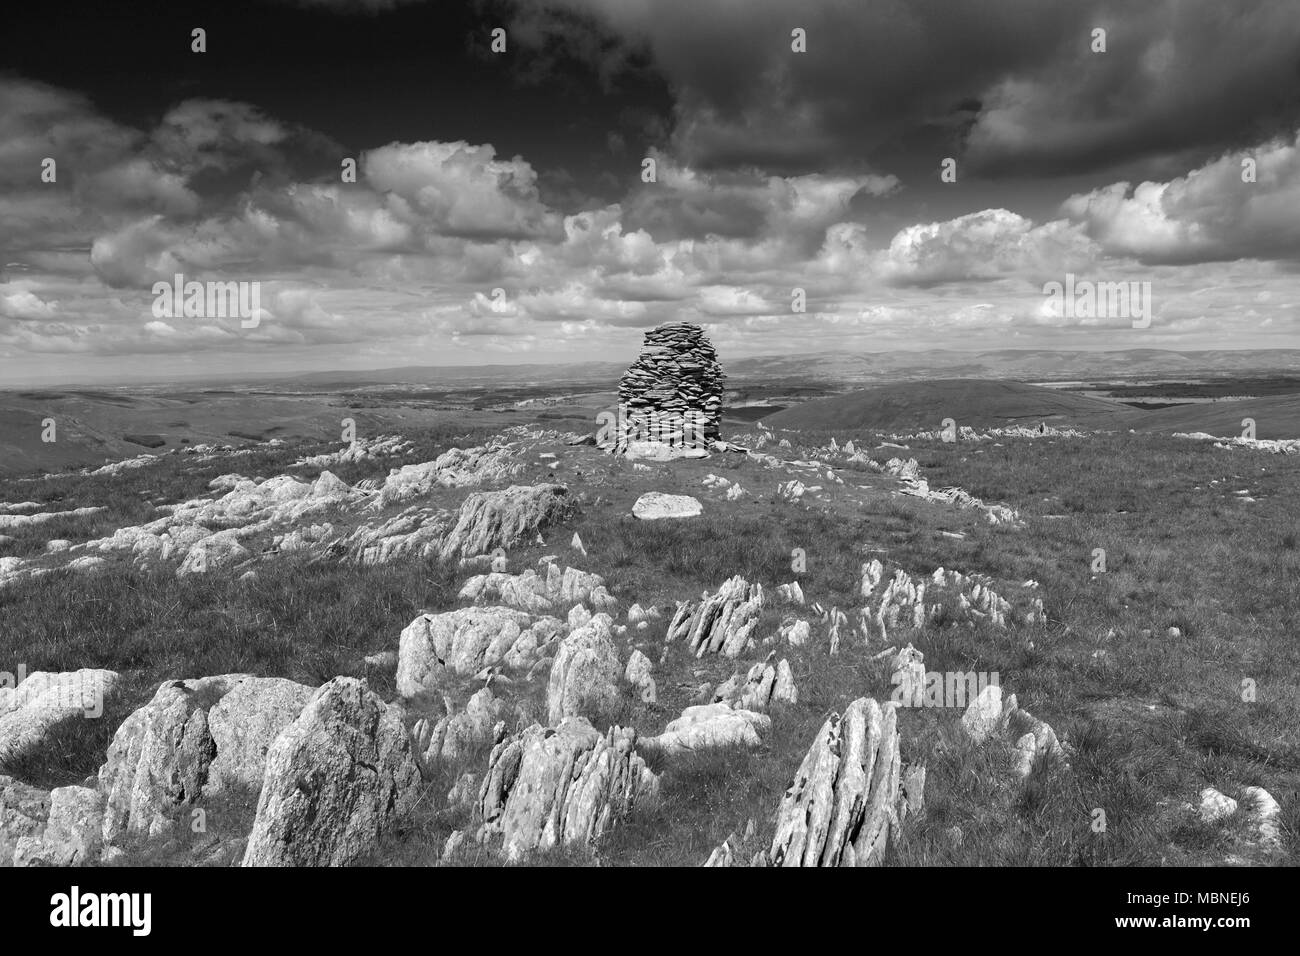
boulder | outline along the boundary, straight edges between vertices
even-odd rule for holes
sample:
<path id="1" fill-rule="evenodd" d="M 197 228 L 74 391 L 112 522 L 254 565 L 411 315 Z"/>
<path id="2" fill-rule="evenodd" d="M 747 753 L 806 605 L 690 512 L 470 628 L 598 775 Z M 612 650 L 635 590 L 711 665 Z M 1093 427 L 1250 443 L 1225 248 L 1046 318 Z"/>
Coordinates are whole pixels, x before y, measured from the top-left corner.
<path id="1" fill-rule="evenodd" d="M 52 796 L 49 792 L 27 785 L 11 777 L 0 775 L 0 866 L 11 866 L 20 843 L 30 838 L 37 837 L 44 831 L 50 814 Z"/>
<path id="2" fill-rule="evenodd" d="M 637 805 L 653 799 L 658 793 L 659 781 L 636 752 L 636 731 L 615 727 L 602 735 L 582 717 L 567 717 L 553 730 L 534 724 L 493 748 L 480 790 L 477 808 L 485 836 L 500 834 L 506 858 L 516 860 L 526 853 L 567 845 L 586 846 Z"/>
<path id="3" fill-rule="evenodd" d="M 612 639 L 612 619 L 601 612 L 561 641 L 550 672 L 547 691 L 548 723 L 555 727 L 565 717 L 597 714 L 613 709 L 619 702 L 618 683 L 622 670 L 617 649 Z"/>
<path id="4" fill-rule="evenodd" d="M 727 581 L 712 595 L 705 594 L 699 603 L 685 602 L 679 607 L 667 630 L 666 643 L 685 638 L 691 651 L 699 658 L 708 653 L 720 653 L 729 658 L 737 657 L 753 644 L 752 636 L 764 601 L 761 584 L 750 585 L 738 574 Z"/>
<path id="5" fill-rule="evenodd" d="M 208 727 L 216 747 L 216 755 L 209 768 L 209 778 L 204 792 L 209 794 L 233 787 L 255 796 L 260 793 L 268 749 L 279 734 L 296 719 L 315 692 L 315 688 L 280 678 L 251 678 L 238 684 L 209 710 Z"/>
<path id="6" fill-rule="evenodd" d="M 673 495 L 657 492 L 648 492 L 640 496 L 633 507 L 632 514 L 640 520 L 655 520 L 669 518 L 686 518 L 698 516 L 702 513 L 702 505 L 696 498 L 684 495 Z"/>
<path id="7" fill-rule="evenodd" d="M 634 650 L 630 656 L 624 672 L 624 679 L 638 690 L 640 698 L 644 703 L 655 703 L 657 699 L 657 687 L 652 675 L 652 665 L 648 657 L 639 650 Z"/>
<path id="8" fill-rule="evenodd" d="M 561 570 L 554 562 L 544 562 L 541 573 L 531 570 L 519 575 L 504 573 L 492 573 L 471 577 L 458 593 L 461 600 L 489 601 L 537 614 L 551 613 L 571 608 L 578 603 L 587 603 L 597 610 L 611 610 L 617 602 L 605 589 L 603 577 L 569 567 Z"/>
<path id="9" fill-rule="evenodd" d="M 40 835 L 33 834 L 20 838 L 12 858 L 15 866 L 84 866 L 99 862 L 102 849 L 103 812 L 104 798 L 96 789 L 79 786 L 70 786 L 51 790 L 48 823 Z"/>
<path id="10" fill-rule="evenodd" d="M 496 698 L 489 687 L 484 687 L 470 697 L 463 712 L 449 714 L 432 722 L 427 718 L 421 718 L 412 730 L 412 740 L 422 768 L 427 776 L 443 762 L 460 760 L 474 748 L 494 743 L 496 726 L 513 719 L 513 710 L 507 702 Z"/>
<path id="11" fill-rule="evenodd" d="M 563 631 L 564 626 L 557 618 L 536 618 L 524 612 L 504 607 L 472 607 L 436 614 L 423 614 L 404 629 L 400 637 L 396 678 L 398 693 L 407 698 L 439 690 L 445 673 L 472 675 L 489 666 L 526 667 L 536 660 L 539 652 Z"/>
<path id="12" fill-rule="evenodd" d="M 797 704 L 798 696 L 789 662 L 784 659 L 774 664 L 775 652 L 771 652 L 765 661 L 754 664 L 745 675 L 736 673 L 715 691 L 714 701 L 727 704 L 738 709 L 765 713 L 773 703 Z"/>
<path id="13" fill-rule="evenodd" d="M 711 749 L 731 747 L 758 748 L 771 728 L 771 720 L 768 716 L 743 709 L 737 710 L 724 702 L 687 707 L 679 717 L 668 724 L 664 732 L 656 737 L 643 738 L 641 745 L 645 751 L 657 750 L 671 756 Z"/>
<path id="14" fill-rule="evenodd" d="M 265 776 L 255 818 L 243 860 L 243 866 L 346 866 L 374 851 L 383 835 L 412 808 L 417 798 L 420 773 L 399 712 L 368 689 L 364 681 L 339 676 L 318 689 L 296 719 L 276 738 L 267 755 Z"/>
<path id="15" fill-rule="evenodd" d="M 217 749 L 207 722 L 209 709 L 249 675 L 226 675 L 190 680 L 164 682 L 149 703 L 133 712 L 119 727 L 109 747 L 105 764 L 100 768 L 98 788 L 105 796 L 103 843 L 110 846 L 127 834 L 158 838 L 172 832 L 178 812 L 197 803 L 207 779 Z"/>
<path id="16" fill-rule="evenodd" d="M 776 831 L 766 861 L 775 866 L 855 866 L 879 865 L 891 839 L 897 840 L 912 807 L 920 805 L 920 795 L 906 799 L 900 787 L 901 764 L 895 705 L 862 698 L 851 703 L 841 715 L 832 715 L 821 728 L 778 808 Z M 924 775 L 911 773 L 910 779 L 923 787 Z"/>
<path id="17" fill-rule="evenodd" d="M 468 557 L 510 547 L 522 538 L 537 532 L 543 527 L 566 516 L 572 507 L 566 486 L 554 484 L 541 484 L 533 486 L 511 486 L 503 491 L 477 492 L 469 495 L 462 504 L 456 524 L 443 542 L 439 553 L 443 562 L 458 557 Z"/>
<path id="18" fill-rule="evenodd" d="M 14 688 L 0 687 L 0 770 L 42 750 L 50 734 L 67 723 L 102 716 L 104 702 L 111 698 L 117 686 L 118 676 L 113 670 L 83 669 L 73 672 L 33 672 Z"/>

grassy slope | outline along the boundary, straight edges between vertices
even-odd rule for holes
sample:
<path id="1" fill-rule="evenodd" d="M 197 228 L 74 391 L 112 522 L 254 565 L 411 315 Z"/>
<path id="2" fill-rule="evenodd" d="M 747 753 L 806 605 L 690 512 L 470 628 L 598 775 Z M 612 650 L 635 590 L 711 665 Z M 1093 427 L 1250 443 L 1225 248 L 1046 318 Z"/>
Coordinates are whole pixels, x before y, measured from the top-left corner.
<path id="1" fill-rule="evenodd" d="M 960 425 L 975 427 L 1015 424 L 1094 422 L 1101 428 L 1105 420 L 1128 410 L 1123 406 L 1113 402 L 1015 382 L 972 379 L 951 379 L 934 381 L 883 385 L 808 402 L 767 417 L 764 423 L 773 428 L 808 429 L 875 429 L 887 431 L 939 428 L 941 420 L 951 417 Z"/>
<path id="2" fill-rule="evenodd" d="M 1006 753 L 972 748 L 957 730 L 958 709 L 917 709 L 903 714 L 905 758 L 928 764 L 928 814 L 892 859 L 898 863 L 1134 864 L 1219 863 L 1236 846 L 1233 826 L 1203 827 L 1177 808 L 1203 786 L 1263 785 L 1284 804 L 1290 863 L 1297 862 L 1300 699 L 1300 559 L 1289 496 L 1300 479 L 1300 460 L 1213 449 L 1174 439 L 1123 434 L 1096 438 L 914 447 L 933 485 L 959 484 L 979 496 L 1013 504 L 1028 518 L 1025 530 L 985 526 L 975 515 L 886 495 L 890 483 L 865 470 L 842 470 L 846 485 L 824 503 L 770 501 L 776 482 L 789 476 L 727 457 L 637 469 L 587 448 L 561 449 L 558 478 L 582 493 L 582 510 L 569 524 L 546 533 L 551 546 L 512 550 L 512 569 L 528 567 L 542 552 L 604 575 L 620 602 L 671 606 L 739 572 L 770 587 L 791 579 L 790 549 L 805 548 L 809 569 L 799 577 L 810 600 L 852 609 L 858 565 L 873 554 L 921 574 L 940 566 L 991 574 L 1010 598 L 1025 578 L 1037 578 L 1050 617 L 1048 627 L 926 630 L 910 636 L 932 670 L 997 671 L 1004 687 L 1075 746 L 1072 770 L 1040 766 L 1025 787 L 1011 785 Z M 108 666 L 126 671 L 129 691 L 91 731 L 73 736 L 22 776 L 48 784 L 74 781 L 97 769 L 116 723 L 166 678 L 246 670 L 316 683 L 340 673 L 366 675 L 381 694 L 392 696 L 392 675 L 363 665 L 364 654 L 396 646 L 397 634 L 421 609 L 452 608 L 462 575 L 434 565 L 345 570 L 284 560 L 263 565 L 254 587 L 218 573 L 198 580 L 123 571 L 80 577 L 58 575 L 0 592 L 0 659 L 25 661 L 28 669 Z M 780 648 L 793 664 L 801 701 L 774 714 L 774 732 L 761 753 L 716 753 L 663 765 L 663 800 L 639 811 L 602 841 L 595 854 L 552 854 L 547 863 L 694 864 L 751 817 L 759 830 L 749 852 L 770 840 L 776 804 L 824 715 L 861 695 L 890 696 L 889 670 L 849 640 L 832 659 L 817 625 L 806 648 Z M 691 659 L 677 646 L 656 669 L 660 703 L 649 707 L 632 698 L 606 717 L 655 734 L 687 704 L 702 681 L 716 683 L 748 663 Z M 431 862 L 451 829 L 467 824 L 465 811 L 446 808 L 445 793 L 461 770 L 482 771 L 482 752 L 430 783 L 416 815 L 378 858 L 387 863 Z M 688 522 L 639 523 L 627 516 L 632 500 L 647 489 L 693 493 L 705 501 L 706 515 Z M 120 480 L 181 497 L 196 493 L 206 474 L 163 477 L 146 469 Z M 727 503 L 699 485 L 705 473 L 725 474 L 760 496 Z M 628 638 L 658 662 L 669 616 Z M 509 690 L 537 714 L 545 688 L 519 683 Z M 33 482 L 0 487 L 3 500 L 38 499 Z M 591 555 L 585 560 L 562 546 L 578 531 Z M 1241 702 L 1242 677 L 1258 681 L 1258 703 Z M 1106 548 L 1109 573 L 1090 574 L 1091 554 Z M 774 633 L 785 609 L 767 610 L 760 634 Z M 218 470 L 273 472 L 269 460 L 259 469 L 236 463 Z M 1104 834 L 1092 829 L 1098 807 L 1107 814 Z M 439 450 L 448 436 L 434 436 L 421 451 Z M 1231 493 L 1244 487 L 1258 500 L 1247 504 Z M 357 467 L 349 481 L 387 469 Z"/>

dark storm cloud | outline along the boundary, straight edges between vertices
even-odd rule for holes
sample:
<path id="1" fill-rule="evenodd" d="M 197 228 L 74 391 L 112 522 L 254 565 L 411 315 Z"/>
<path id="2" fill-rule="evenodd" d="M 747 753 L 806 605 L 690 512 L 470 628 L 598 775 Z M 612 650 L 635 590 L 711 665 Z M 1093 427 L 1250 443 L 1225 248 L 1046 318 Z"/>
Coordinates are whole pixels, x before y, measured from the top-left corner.
<path id="1" fill-rule="evenodd" d="M 747 165 L 815 168 L 894 150 L 920 154 L 964 144 L 967 167 L 991 175 L 1062 173 L 1099 169 L 1139 159 L 1179 155 L 1188 162 L 1292 127 L 1300 113 L 1300 19 L 1293 0 L 1148 0 L 1139 4 L 1090 0 L 907 0 L 867 3 L 826 0 L 793 5 L 784 0 L 692 0 L 688 3 L 613 3 L 597 0 L 517 0 L 519 40 L 551 35 L 542 24 L 547 13 L 569 20 L 577 12 L 650 59 L 675 94 L 674 150 L 696 168 Z M 807 30 L 807 54 L 791 53 L 791 30 Z M 602 72 L 617 64 L 617 55 L 603 46 L 595 56 Z M 1106 29 L 1106 53 L 1091 51 L 1093 28 Z"/>

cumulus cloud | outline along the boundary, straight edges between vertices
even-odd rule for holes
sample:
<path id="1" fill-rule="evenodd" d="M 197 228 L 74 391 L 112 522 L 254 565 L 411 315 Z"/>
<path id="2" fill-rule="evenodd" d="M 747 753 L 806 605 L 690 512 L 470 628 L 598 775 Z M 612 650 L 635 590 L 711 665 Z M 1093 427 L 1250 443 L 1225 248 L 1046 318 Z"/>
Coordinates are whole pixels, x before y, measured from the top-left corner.
<path id="1" fill-rule="evenodd" d="M 1082 268 L 1096 258 L 1095 250 L 1081 228 L 1062 220 L 1037 226 L 1030 220 L 1004 209 L 989 209 L 947 221 L 911 226 L 897 233 L 881 259 L 880 269 L 883 276 L 896 281 L 920 284 L 1021 274 L 1037 276 Z"/>
<path id="2" fill-rule="evenodd" d="M 366 153 L 362 164 L 368 184 L 388 195 L 390 208 L 406 221 L 430 223 L 441 234 L 473 238 L 530 238 L 558 231 L 559 218 L 542 204 L 538 194 L 536 173 L 524 159 L 498 160 L 491 145 L 473 146 L 464 142 L 426 142 L 410 144 L 395 143 Z"/>
<path id="3" fill-rule="evenodd" d="M 22 367 L 32 356 L 134 357 L 236 354 L 250 361 L 288 354 L 303 363 L 410 364 L 413 356 L 481 361 L 485 352 L 514 357 L 614 358 L 635 349 L 639 330 L 673 318 L 701 322 L 730 354 L 988 344 L 1041 345 L 1042 335 L 1083 336 L 1090 324 L 1045 311 L 1041 284 L 1066 272 L 1149 279 L 1157 286 L 1158 320 L 1143 345 L 1243 330 L 1257 338 L 1283 337 L 1297 316 L 1298 136 L 1220 155 L 1177 178 L 1132 185 L 1123 181 L 1044 204 L 1045 216 L 999 206 L 916 218 L 911 189 L 887 172 L 847 163 L 805 173 L 694 165 L 678 152 L 656 151 L 658 182 L 632 181 L 618 202 L 596 202 L 567 215 L 545 201 L 533 162 L 471 141 L 393 143 L 359 153 L 358 182 L 339 181 L 338 147 L 250 106 L 215 100 L 181 102 L 152 129 L 131 129 L 105 119 L 82 97 L 35 84 L 0 80 L 0 101 L 14 106 L 0 121 L 13 138 L 0 141 L 0 262 L 0 372 Z M 157 318 L 151 313 L 151 284 L 178 274 L 189 280 L 259 282 L 263 317 L 257 328 L 243 328 L 236 317 Z M 33 180 L 32 169 L 52 143 L 73 144 L 90 158 L 52 188 Z M 1257 183 L 1241 183 L 1241 159 L 1257 161 Z M 793 289 L 803 289 L 808 312 L 791 312 Z"/>
<path id="4" fill-rule="evenodd" d="M 1234 151 L 1170 182 L 1118 183 L 1068 198 L 1061 210 L 1078 223 L 1110 254 L 1133 256 L 1147 262 L 1197 262 L 1250 257 L 1300 260 L 1300 133 L 1291 139 L 1275 139 L 1255 149 Z"/>

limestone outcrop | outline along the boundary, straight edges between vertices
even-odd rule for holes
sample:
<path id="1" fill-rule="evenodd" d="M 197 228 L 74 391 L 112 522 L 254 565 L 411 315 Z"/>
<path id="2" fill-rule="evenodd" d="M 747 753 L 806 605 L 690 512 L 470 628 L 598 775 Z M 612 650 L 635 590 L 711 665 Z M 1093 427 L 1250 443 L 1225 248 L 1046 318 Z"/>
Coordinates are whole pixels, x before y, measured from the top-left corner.
<path id="1" fill-rule="evenodd" d="M 659 781 L 636 752 L 636 731 L 615 727 L 601 735 L 582 717 L 567 717 L 553 730 L 534 724 L 493 748 L 480 790 L 477 806 L 483 840 L 500 834 L 505 857 L 514 861 L 527 853 L 562 846 L 585 845 L 599 837 L 635 807 L 652 800 L 658 795 Z"/>

